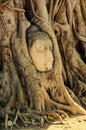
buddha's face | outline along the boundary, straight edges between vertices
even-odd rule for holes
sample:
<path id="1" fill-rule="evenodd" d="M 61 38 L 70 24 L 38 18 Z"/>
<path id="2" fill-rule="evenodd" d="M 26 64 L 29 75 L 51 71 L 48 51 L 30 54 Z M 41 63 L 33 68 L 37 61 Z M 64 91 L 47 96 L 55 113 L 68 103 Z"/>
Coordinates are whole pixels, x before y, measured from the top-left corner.
<path id="1" fill-rule="evenodd" d="M 43 72 L 44 71 L 48 71 L 52 69 L 53 63 L 53 61 L 54 57 L 53 59 L 52 47 L 52 43 L 49 38 L 48 40 L 47 38 L 47 42 L 44 42 L 46 41 L 42 39 L 38 40 L 40 39 L 36 39 L 33 43 L 31 47 L 29 47 L 29 52 L 32 60 L 37 70 Z"/>

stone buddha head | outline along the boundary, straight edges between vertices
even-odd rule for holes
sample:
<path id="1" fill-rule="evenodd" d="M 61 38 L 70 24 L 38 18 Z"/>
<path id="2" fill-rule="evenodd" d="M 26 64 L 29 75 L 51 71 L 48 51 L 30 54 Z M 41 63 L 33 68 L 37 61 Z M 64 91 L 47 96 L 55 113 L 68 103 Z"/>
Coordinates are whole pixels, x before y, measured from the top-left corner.
<path id="1" fill-rule="evenodd" d="M 41 71 L 39 72 L 43 72 L 50 71 L 52 69 L 54 60 L 53 53 L 53 49 L 52 42 L 48 36 L 46 38 L 47 33 L 45 36 L 43 32 L 43 35 L 38 34 L 35 36 L 34 36 L 31 38 L 29 40 L 28 48 L 30 56 L 36 68 L 36 70 Z"/>

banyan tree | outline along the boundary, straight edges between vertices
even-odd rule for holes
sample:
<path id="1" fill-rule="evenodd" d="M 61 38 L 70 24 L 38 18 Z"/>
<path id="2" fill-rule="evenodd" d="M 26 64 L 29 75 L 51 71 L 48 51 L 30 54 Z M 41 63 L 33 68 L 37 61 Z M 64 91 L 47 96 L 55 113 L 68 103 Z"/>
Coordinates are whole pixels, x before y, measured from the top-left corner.
<path id="1" fill-rule="evenodd" d="M 86 0 L 0 0 L 0 127 L 4 126 L 5 128 L 12 127 L 10 128 L 16 127 L 22 123 L 27 128 L 30 124 L 37 123 L 43 126 L 47 121 L 49 124 L 49 118 L 52 118 L 53 121 L 58 120 L 64 123 L 64 119 L 67 118 L 70 113 L 77 115 L 77 114 L 86 115 L 86 53 Z"/>

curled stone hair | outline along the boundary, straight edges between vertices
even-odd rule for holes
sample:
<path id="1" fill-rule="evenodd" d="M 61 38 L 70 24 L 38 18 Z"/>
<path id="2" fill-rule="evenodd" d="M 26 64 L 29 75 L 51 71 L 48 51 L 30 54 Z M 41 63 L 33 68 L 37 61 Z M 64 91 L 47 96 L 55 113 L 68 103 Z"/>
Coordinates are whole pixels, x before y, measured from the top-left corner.
<path id="1" fill-rule="evenodd" d="M 41 31 L 37 26 L 33 25 L 31 25 L 26 31 L 26 36 L 27 44 L 29 47 L 33 47 L 32 46 L 35 40 L 40 39 L 38 38 L 43 39 L 47 39 L 45 40 L 50 39 L 49 35 L 45 32 Z M 40 43 L 41 45 L 41 42 Z"/>

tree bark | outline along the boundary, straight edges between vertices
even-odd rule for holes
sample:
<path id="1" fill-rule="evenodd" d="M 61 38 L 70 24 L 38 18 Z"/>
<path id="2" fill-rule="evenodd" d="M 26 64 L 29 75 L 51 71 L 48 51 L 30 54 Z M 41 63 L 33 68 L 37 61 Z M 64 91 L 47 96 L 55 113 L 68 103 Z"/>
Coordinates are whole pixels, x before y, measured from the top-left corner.
<path id="1" fill-rule="evenodd" d="M 56 1 L 50 0 L 32 0 L 28 1 L 20 0 L 8 0 L 1 2 L 0 7 L 0 114 L 1 114 L 0 118 L 0 122 L 2 122 L 1 119 L 4 118 L 5 122 L 5 128 L 17 126 L 18 120 L 19 118 L 25 126 L 29 126 L 30 120 L 28 120 L 32 118 L 36 121 L 37 119 L 40 120 L 42 115 L 44 122 L 40 123 L 42 126 L 45 121 L 48 121 L 48 116 L 53 117 L 53 120 L 58 119 L 63 123 L 63 119 L 67 117 L 67 115 L 65 111 L 69 111 L 73 114 L 81 114 L 86 115 L 86 70 L 86 66 L 85 62 L 86 56 L 86 26 L 85 21 L 86 23 L 85 10 L 85 0 L 54 0 Z M 53 52 L 54 60 L 53 67 L 50 71 L 42 72 L 37 70 L 33 62 L 29 52 L 29 44 L 31 43 L 35 44 L 36 39 L 37 37 L 39 44 L 41 40 L 47 44 L 48 39 L 52 42 L 53 49 L 52 54 Z M 12 124 L 8 125 L 10 120 Z M 47 120 L 44 119 L 46 115 Z"/>

